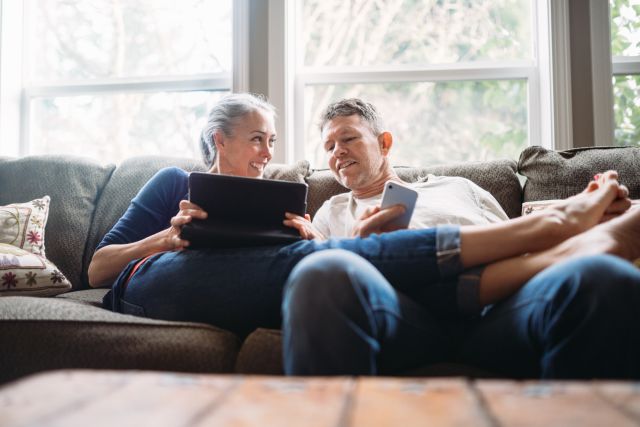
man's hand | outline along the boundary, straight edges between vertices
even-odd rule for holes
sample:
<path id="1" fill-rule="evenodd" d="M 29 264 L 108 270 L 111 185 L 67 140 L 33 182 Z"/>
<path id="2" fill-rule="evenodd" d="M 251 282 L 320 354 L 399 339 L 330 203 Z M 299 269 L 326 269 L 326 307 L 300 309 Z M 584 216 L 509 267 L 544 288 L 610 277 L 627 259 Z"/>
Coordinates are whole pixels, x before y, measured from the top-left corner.
<path id="1" fill-rule="evenodd" d="M 312 225 L 310 214 L 305 214 L 304 217 L 294 214 L 286 212 L 285 215 L 286 218 L 283 222 L 284 225 L 297 229 L 303 239 L 309 240 L 314 239 L 320 239 L 322 240 L 327 239 Z"/>
<path id="2" fill-rule="evenodd" d="M 164 242 L 166 246 L 165 250 L 181 250 L 189 246 L 190 242 L 182 239 L 180 237 L 181 230 L 184 225 L 192 221 L 193 218 L 200 219 L 206 219 L 208 214 L 201 208 L 197 205 L 186 200 L 182 200 L 179 204 L 180 211 L 170 220 L 171 226 L 165 231 Z"/>
<path id="3" fill-rule="evenodd" d="M 389 225 L 393 220 L 405 213 L 405 207 L 402 205 L 394 205 L 386 209 L 382 209 L 378 206 L 372 208 L 368 208 L 362 215 L 353 227 L 352 232 L 352 237 L 366 237 L 374 233 L 382 233 L 396 230 L 402 228 L 400 227 Z"/>

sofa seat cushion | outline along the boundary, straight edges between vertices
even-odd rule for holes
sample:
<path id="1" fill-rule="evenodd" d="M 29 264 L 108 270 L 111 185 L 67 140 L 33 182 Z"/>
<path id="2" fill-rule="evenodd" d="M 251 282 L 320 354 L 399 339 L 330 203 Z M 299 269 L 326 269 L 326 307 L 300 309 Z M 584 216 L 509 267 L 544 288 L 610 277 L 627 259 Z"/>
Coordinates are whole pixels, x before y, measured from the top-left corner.
<path id="1" fill-rule="evenodd" d="M 282 335 L 280 330 L 272 329 L 259 328 L 247 336 L 243 343 L 237 358 L 235 369 L 237 373 L 248 374 L 273 375 L 283 375 L 282 348 Z"/>
<path id="2" fill-rule="evenodd" d="M 524 188 L 524 202 L 566 198 L 582 191 L 593 177 L 597 173 L 612 169 L 618 170 L 620 182 L 629 188 L 631 199 L 640 199 L 640 148 L 634 147 L 595 147 L 572 149 L 564 151 L 556 151 L 537 146 L 527 147 L 521 154 L 518 163 L 518 172 L 527 178 Z"/>
<path id="3" fill-rule="evenodd" d="M 232 372 L 240 343 L 235 334 L 206 324 L 161 321 L 119 314 L 66 298 L 7 297 L 0 299 L 0 348 L 11 350 L 0 352 L 0 383 L 31 373 L 45 370 L 70 368 L 109 369 L 143 369 L 194 372 Z"/>
<path id="4" fill-rule="evenodd" d="M 80 303 L 97 307 L 102 307 L 104 303 L 102 303 L 104 296 L 108 293 L 111 288 L 101 288 L 97 289 L 89 289 L 69 292 L 56 296 L 56 298 L 71 300 Z"/>
<path id="5" fill-rule="evenodd" d="M 235 369 L 237 373 L 246 374 L 271 375 L 283 375 L 282 350 L 282 334 L 280 330 L 260 328 L 248 335 L 241 347 L 236 363 Z M 406 371 L 392 373 L 398 376 L 423 376 L 427 377 L 462 376 L 477 378 L 495 378 L 499 375 L 475 367 L 458 363 L 439 363 L 420 366 Z"/>

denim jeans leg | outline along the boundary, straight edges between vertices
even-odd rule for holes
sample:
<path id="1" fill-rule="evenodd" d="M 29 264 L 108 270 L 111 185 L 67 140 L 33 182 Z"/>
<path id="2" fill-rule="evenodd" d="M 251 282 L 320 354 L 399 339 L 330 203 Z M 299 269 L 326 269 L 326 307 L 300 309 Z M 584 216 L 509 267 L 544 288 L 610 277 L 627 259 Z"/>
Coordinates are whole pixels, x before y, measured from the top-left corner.
<path id="1" fill-rule="evenodd" d="M 461 347 L 459 357 L 461 361 L 510 377 L 575 378 L 640 378 L 640 271 L 630 263 L 609 254 L 577 259 L 557 264 L 536 275 L 518 292 L 508 299 L 495 305 L 471 328 Z"/>
<path id="2" fill-rule="evenodd" d="M 286 375 L 372 375 L 380 373 L 391 373 L 427 362 L 442 361 L 448 352 L 447 338 L 441 326 L 426 310 L 395 290 L 376 268 L 360 256 L 339 249 L 316 253 L 307 257 L 296 266 L 287 283 L 283 305 L 284 364 Z"/>
<path id="3" fill-rule="evenodd" d="M 286 246 L 174 251 L 155 255 L 146 261 L 131 278 L 126 288 L 121 281 L 127 278 L 126 274 L 121 276 L 113 289 L 114 298 L 121 299 L 120 307 L 140 307 L 140 312 L 152 318 L 210 323 L 243 335 L 258 327 L 279 327 L 282 290 L 289 274 L 298 262 L 309 254 L 337 248 L 351 251 L 371 262 L 396 289 L 413 299 L 435 301 L 437 306 L 451 312 L 457 312 L 456 284 L 441 284 L 441 270 L 454 275 L 458 262 L 459 231 L 457 227 L 440 227 L 426 230 L 402 230 L 366 238 L 344 239 L 331 239 L 323 242 L 305 241 Z M 426 288 L 432 289 L 425 293 Z"/>
<path id="4" fill-rule="evenodd" d="M 166 320 L 201 322 L 211 324 L 244 335 L 259 327 L 279 327 L 282 288 L 287 276 L 279 273 L 273 264 L 274 253 L 280 248 L 264 247 L 246 251 L 241 249 L 225 250 L 202 250 L 166 252 L 150 258 L 131 278 L 122 295 L 123 307 L 131 305 L 141 307 L 147 317 Z"/>

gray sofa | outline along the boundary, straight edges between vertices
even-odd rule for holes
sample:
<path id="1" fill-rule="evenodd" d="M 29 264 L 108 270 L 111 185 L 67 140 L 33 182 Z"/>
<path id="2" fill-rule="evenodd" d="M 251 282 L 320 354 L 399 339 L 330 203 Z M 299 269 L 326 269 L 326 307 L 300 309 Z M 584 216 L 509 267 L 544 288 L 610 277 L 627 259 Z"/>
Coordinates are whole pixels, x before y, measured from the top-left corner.
<path id="1" fill-rule="evenodd" d="M 278 330 L 257 329 L 246 337 L 240 337 L 212 325 L 155 320 L 113 313 L 100 307 L 106 289 L 90 289 L 87 279 L 87 268 L 96 245 L 124 211 L 140 187 L 159 169 L 173 165 L 189 170 L 203 170 L 204 166 L 192 160 L 176 158 L 146 157 L 127 160 L 117 167 L 101 165 L 85 159 L 56 156 L 37 156 L 20 158 L 0 158 L 0 206 L 34 199 L 48 194 L 51 198 L 49 220 L 46 226 L 47 256 L 73 284 L 72 291 L 53 297 L 8 296 L 0 299 L 0 383 L 39 371 L 64 368 L 139 369 L 197 372 L 281 374 L 281 338 Z M 467 177 L 492 193 L 511 217 L 519 216 L 523 201 L 563 198 L 579 192 L 594 173 L 612 168 L 619 169 L 622 182 L 629 186 L 632 198 L 640 198 L 640 148 L 594 148 L 555 152 L 531 146 L 522 153 L 519 161 L 503 160 L 421 168 L 397 167 L 398 174 L 407 181 L 414 181 L 429 173 Z M 309 186 L 309 213 L 313 215 L 324 200 L 346 189 L 337 184 L 328 170 L 310 170 L 306 161 L 292 165 L 270 165 L 265 175 L 270 178 L 307 182 Z M 408 374 L 423 375 L 466 374 L 465 368 L 452 366 L 426 366 Z"/>

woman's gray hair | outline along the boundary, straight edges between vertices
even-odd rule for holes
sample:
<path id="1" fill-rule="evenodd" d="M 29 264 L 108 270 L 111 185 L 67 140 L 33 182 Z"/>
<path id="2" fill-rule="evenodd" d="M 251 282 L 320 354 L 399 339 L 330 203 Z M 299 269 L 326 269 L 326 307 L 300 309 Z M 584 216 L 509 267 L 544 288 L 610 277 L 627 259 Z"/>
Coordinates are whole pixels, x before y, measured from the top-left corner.
<path id="1" fill-rule="evenodd" d="M 276 113 L 275 107 L 268 102 L 262 95 L 258 95 L 247 93 L 225 95 L 212 108 L 209 113 L 207 122 L 201 133 L 200 140 L 200 147 L 204 162 L 209 168 L 214 165 L 216 158 L 216 148 L 214 140 L 214 136 L 216 132 L 221 132 L 228 137 L 233 137 L 233 130 L 238 120 L 246 115 L 255 111 L 262 111 L 275 117 Z"/>

